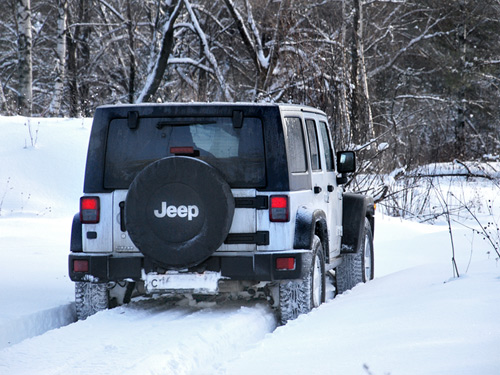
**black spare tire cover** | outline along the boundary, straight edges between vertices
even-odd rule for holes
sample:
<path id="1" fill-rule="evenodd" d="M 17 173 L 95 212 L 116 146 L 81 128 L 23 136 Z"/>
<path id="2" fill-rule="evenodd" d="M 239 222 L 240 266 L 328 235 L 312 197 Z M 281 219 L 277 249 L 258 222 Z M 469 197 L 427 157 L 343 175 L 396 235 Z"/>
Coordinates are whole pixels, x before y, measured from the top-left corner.
<path id="1" fill-rule="evenodd" d="M 231 227 L 234 211 L 234 199 L 229 186 L 219 171 L 205 162 L 194 158 L 179 156 L 161 159 L 150 164 L 137 175 L 130 186 L 125 203 L 125 220 L 126 228 L 132 241 L 143 254 L 150 257 L 162 266 L 177 268 L 183 268 L 197 265 L 206 259 L 223 243 Z"/>

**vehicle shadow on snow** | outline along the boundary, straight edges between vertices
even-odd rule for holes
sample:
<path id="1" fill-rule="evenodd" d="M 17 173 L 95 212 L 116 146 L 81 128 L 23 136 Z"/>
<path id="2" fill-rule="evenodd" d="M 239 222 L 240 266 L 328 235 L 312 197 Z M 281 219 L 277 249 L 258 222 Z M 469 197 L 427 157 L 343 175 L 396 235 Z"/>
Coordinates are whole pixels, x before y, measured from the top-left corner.
<path id="1" fill-rule="evenodd" d="M 181 308 L 182 310 L 195 312 L 203 310 L 222 310 L 226 309 L 231 310 L 237 310 L 241 308 L 251 308 L 257 305 L 267 305 L 266 301 L 262 299 L 254 299 L 250 300 L 246 299 L 230 298 L 222 296 L 193 296 L 189 294 L 183 295 L 172 295 L 144 296 L 134 297 L 130 303 L 120 306 L 114 309 L 129 309 L 138 312 L 146 312 L 152 314 Z M 276 314 L 270 306 L 266 306 L 269 314 Z"/>

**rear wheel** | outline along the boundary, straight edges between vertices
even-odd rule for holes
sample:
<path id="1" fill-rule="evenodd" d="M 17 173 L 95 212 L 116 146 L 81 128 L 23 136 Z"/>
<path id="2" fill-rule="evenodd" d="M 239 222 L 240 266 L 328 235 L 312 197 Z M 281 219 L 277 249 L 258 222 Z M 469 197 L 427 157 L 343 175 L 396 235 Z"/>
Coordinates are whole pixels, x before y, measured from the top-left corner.
<path id="1" fill-rule="evenodd" d="M 310 312 L 313 308 L 317 307 L 325 301 L 325 266 L 323 250 L 319 237 L 315 236 L 313 243 L 313 259 L 308 274 L 301 280 L 291 280 L 280 284 L 279 289 L 279 306 L 278 306 L 281 324 L 286 324 L 287 321 L 295 319 L 302 314 Z"/>
<path id="2" fill-rule="evenodd" d="M 363 283 L 373 279 L 374 275 L 373 239 L 371 227 L 369 220 L 365 217 L 363 238 L 356 253 L 350 254 L 344 254 L 342 263 L 336 268 L 336 281 L 337 293 L 341 293 L 352 288 L 359 283 Z"/>
<path id="3" fill-rule="evenodd" d="M 109 306 L 109 293 L 106 283 L 76 282 L 75 285 L 75 306 L 77 318 L 79 320 L 83 320 L 99 311 L 107 309 Z"/>
<path id="4" fill-rule="evenodd" d="M 136 293 L 136 282 L 121 282 L 103 283 L 81 282 L 75 282 L 75 306 L 77 318 L 79 320 L 83 320 L 92 315 L 100 311 L 129 303 L 134 293 Z"/>

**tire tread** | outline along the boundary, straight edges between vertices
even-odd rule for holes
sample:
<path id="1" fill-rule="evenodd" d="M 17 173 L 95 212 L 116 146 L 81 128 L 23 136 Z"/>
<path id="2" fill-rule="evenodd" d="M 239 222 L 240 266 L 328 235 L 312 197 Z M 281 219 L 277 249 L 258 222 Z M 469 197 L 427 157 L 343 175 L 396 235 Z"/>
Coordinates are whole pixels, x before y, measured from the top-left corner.
<path id="1" fill-rule="evenodd" d="M 314 251 L 313 262 L 306 276 L 300 280 L 290 280 L 282 283 L 279 287 L 279 306 L 278 306 L 281 324 L 286 324 L 287 321 L 296 319 L 299 315 L 309 313 L 313 308 L 313 301 L 312 290 L 313 276 L 312 274 L 316 255 L 321 257 L 323 259 L 322 253 L 323 249 L 319 237 L 315 236 L 313 244 Z M 322 302 L 324 302 L 325 288 L 325 278 L 324 263 L 322 259 L 323 274 L 322 289 Z"/>
<path id="2" fill-rule="evenodd" d="M 78 320 L 83 320 L 99 311 L 106 310 L 109 306 L 109 295 L 106 283 L 79 282 L 75 282 L 75 305 L 76 315 Z"/>
<path id="3" fill-rule="evenodd" d="M 364 273 L 364 267 L 365 237 L 369 235 L 369 240 L 371 248 L 372 266 L 373 271 L 373 238 L 371 232 L 371 227 L 367 218 L 365 217 L 363 235 L 359 247 L 356 253 L 348 254 L 344 254 L 342 263 L 336 268 L 336 285 L 337 293 L 341 294 L 359 284 L 370 280 L 365 280 Z"/>

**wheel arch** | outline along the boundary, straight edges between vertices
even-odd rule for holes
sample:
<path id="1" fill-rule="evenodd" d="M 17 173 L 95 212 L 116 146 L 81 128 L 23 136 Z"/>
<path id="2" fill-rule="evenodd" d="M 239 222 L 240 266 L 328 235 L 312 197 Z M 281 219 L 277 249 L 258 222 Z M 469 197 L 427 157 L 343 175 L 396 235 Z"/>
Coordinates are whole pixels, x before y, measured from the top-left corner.
<path id="1" fill-rule="evenodd" d="M 294 249 L 310 249 L 313 247 L 314 235 L 318 236 L 321 242 L 323 249 L 324 261 L 329 262 L 329 253 L 328 228 L 325 211 L 319 210 L 311 210 L 304 206 L 303 206 L 298 209 L 296 216 L 296 221 L 294 239 Z"/>
<path id="2" fill-rule="evenodd" d="M 352 193 L 346 193 L 343 197 L 343 211 L 342 215 L 343 231 L 341 246 L 341 253 L 355 253 L 359 247 L 359 242 L 363 235 L 365 218 L 367 218 L 370 223 L 372 231 L 372 237 L 374 234 L 374 213 L 375 211 L 373 198 L 364 195 Z"/>
<path id="3" fill-rule="evenodd" d="M 77 214 L 74 215 L 72 223 L 71 235 L 70 250 L 72 252 L 83 252 L 82 229 L 82 224 L 80 220 L 80 216 L 78 212 Z"/>

